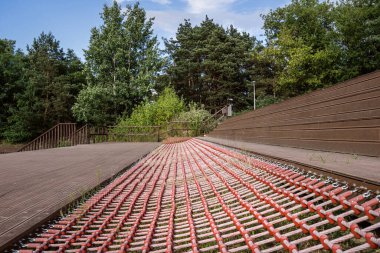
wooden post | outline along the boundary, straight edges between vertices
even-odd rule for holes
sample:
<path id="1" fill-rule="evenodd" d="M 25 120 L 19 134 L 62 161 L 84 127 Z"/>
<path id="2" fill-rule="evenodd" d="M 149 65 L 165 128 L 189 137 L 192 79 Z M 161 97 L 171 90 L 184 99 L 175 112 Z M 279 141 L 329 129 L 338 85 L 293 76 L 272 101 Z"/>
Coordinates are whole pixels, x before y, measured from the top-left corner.
<path id="1" fill-rule="evenodd" d="M 45 135 L 46 148 L 49 149 L 50 148 L 50 144 L 49 139 L 50 141 L 49 134 L 49 130 Z"/>
<path id="2" fill-rule="evenodd" d="M 130 129 L 127 125 L 126 130 L 126 136 L 124 132 L 125 141 L 128 142 L 129 142 L 130 136 L 129 137 L 130 133 Z"/>
<path id="3" fill-rule="evenodd" d="M 85 130 L 85 136 L 86 140 L 85 140 L 87 144 L 90 144 L 90 142 L 88 134 L 88 125 L 86 125 Z"/>
<path id="4" fill-rule="evenodd" d="M 55 139 L 56 143 L 57 141 L 57 145 L 58 147 L 59 139 L 61 136 L 61 126 L 63 125 L 59 124 L 57 126 L 57 137 Z"/>
<path id="5" fill-rule="evenodd" d="M 54 148 L 58 146 L 57 137 L 56 131 L 57 129 L 55 126 L 52 131 L 52 142 L 53 148 Z"/>
<path id="6" fill-rule="evenodd" d="M 53 143 L 54 141 L 54 146 L 57 147 L 58 147 L 59 141 L 59 124 L 58 124 L 54 127 L 53 131 L 54 139 Z"/>

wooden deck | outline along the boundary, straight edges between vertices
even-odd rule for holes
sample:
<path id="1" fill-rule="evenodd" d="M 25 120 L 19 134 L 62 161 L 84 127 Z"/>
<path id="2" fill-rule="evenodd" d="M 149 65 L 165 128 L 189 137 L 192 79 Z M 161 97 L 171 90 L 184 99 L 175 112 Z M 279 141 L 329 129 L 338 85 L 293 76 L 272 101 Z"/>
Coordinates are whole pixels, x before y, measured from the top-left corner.
<path id="1" fill-rule="evenodd" d="M 56 213 L 62 208 L 82 195 L 130 165 L 160 145 L 160 143 L 107 143 L 103 144 L 81 145 L 77 146 L 19 153 L 13 153 L 0 155 L 0 251 L 21 235 L 27 233 Z"/>
<path id="2" fill-rule="evenodd" d="M 380 190 L 380 157 L 373 157 L 357 155 L 314 150 L 288 147 L 278 146 L 248 142 L 237 141 L 226 139 L 210 137 L 202 137 L 201 139 L 215 143 L 252 152 L 256 154 L 268 157 L 288 163 L 296 165 L 298 167 L 310 170 L 315 169 L 316 172 L 331 175 L 335 178 L 352 183 L 363 185 L 373 190 Z"/>

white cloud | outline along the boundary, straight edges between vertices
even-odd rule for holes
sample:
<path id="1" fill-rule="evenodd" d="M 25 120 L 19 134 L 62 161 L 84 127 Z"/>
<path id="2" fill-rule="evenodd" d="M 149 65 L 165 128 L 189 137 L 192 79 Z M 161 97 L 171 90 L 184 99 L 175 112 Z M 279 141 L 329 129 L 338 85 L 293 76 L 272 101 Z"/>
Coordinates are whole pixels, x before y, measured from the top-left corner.
<path id="1" fill-rule="evenodd" d="M 167 11 L 147 10 L 147 14 L 149 17 L 153 17 L 155 18 L 154 23 L 155 28 L 157 28 L 163 31 L 167 34 L 169 34 L 173 35 L 175 32 L 179 24 L 187 17 L 184 13 L 183 11 L 171 10 Z"/>
<path id="2" fill-rule="evenodd" d="M 229 7 L 228 6 L 237 1 L 238 0 L 186 0 L 189 8 L 190 12 L 195 13 L 204 13 L 210 11 L 221 10 L 225 10 Z"/>
<path id="3" fill-rule="evenodd" d="M 149 0 L 152 2 L 164 5 L 170 4 L 171 2 L 171 0 Z M 110 1 L 115 1 L 119 4 L 121 4 L 125 2 L 132 2 L 136 0 L 112 0 Z"/>
<path id="4" fill-rule="evenodd" d="M 261 29 L 263 25 L 263 21 L 259 14 L 269 11 L 266 9 L 259 9 L 247 11 L 238 11 L 232 10 L 233 4 L 239 0 L 182 0 L 186 2 L 186 7 L 183 9 L 161 10 L 148 10 L 147 13 L 150 17 L 155 17 L 155 29 L 161 34 L 166 37 L 174 37 L 178 27 L 178 25 L 184 21 L 184 19 L 190 19 L 190 22 L 194 25 L 198 24 L 204 19 L 207 14 L 209 18 L 213 18 L 215 22 L 224 26 L 225 27 L 231 25 L 231 24 L 239 30 L 247 32 L 259 38 L 263 32 Z M 154 1 L 168 1 L 166 0 L 151 0 Z"/>
<path id="5" fill-rule="evenodd" d="M 180 23 L 183 23 L 184 19 L 190 19 L 191 25 L 196 25 L 203 21 L 206 14 L 211 18 L 217 23 L 222 25 L 225 27 L 231 25 L 231 24 L 239 30 L 247 32 L 254 36 L 259 37 L 263 33 L 261 29 L 263 25 L 263 21 L 260 16 L 260 14 L 265 12 L 268 10 L 258 10 L 246 12 L 238 12 L 228 11 L 227 9 L 219 10 L 214 9 L 206 12 L 196 13 L 188 11 L 174 10 L 167 10 L 163 11 L 159 10 L 148 10 L 147 13 L 149 17 L 155 17 L 155 30 L 161 34 L 166 37 L 174 37 L 178 27 Z"/>
<path id="6" fill-rule="evenodd" d="M 169 0 L 150 0 L 153 2 L 164 5 L 169 4 L 172 2 Z"/>

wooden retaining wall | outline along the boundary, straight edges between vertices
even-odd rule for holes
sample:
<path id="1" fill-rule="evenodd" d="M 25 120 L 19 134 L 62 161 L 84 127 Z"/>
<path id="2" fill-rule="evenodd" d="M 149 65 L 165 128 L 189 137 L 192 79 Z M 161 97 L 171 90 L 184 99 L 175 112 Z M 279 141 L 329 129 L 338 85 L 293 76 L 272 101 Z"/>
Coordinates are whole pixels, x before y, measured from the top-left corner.
<path id="1" fill-rule="evenodd" d="M 267 144 L 318 150 L 374 156 L 380 156 L 380 70 L 349 80 L 325 89 L 320 90 L 254 111 L 251 111 L 227 120 L 217 127 L 209 136 L 220 138 Z"/>

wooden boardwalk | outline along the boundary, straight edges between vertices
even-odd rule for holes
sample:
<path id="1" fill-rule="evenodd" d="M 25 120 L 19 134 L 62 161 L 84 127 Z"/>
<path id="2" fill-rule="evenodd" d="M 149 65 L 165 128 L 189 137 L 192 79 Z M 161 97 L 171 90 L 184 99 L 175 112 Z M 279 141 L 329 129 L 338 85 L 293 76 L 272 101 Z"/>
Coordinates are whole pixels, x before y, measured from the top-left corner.
<path id="1" fill-rule="evenodd" d="M 103 144 L 81 145 L 77 146 L 19 153 L 13 153 L 0 155 L 0 252 L 8 244 L 21 235 L 27 233 L 36 227 L 39 223 L 44 222 L 66 205 L 130 165 L 160 145 L 160 143 L 107 143 Z"/>
<path id="2" fill-rule="evenodd" d="M 24 245 L 18 253 L 55 252 L 79 253 L 86 252 L 116 253 L 121 252 L 150 252 L 154 253 L 177 252 L 226 252 L 233 253 L 246 252 L 265 253 L 286 252 L 298 253 L 321 252 L 376 252 L 380 245 L 377 231 L 380 226 L 380 203 L 377 194 L 361 190 L 354 191 L 355 187 L 337 183 L 324 177 L 322 181 L 310 175 L 305 175 L 285 166 L 278 166 L 208 142 L 193 138 L 182 142 L 175 140 L 176 144 L 165 144 L 151 153 L 68 215 L 64 217 L 58 222 L 51 224 L 51 228 L 44 233 L 33 236 L 33 241 Z"/>
<path id="3" fill-rule="evenodd" d="M 358 183 L 374 190 L 379 190 L 380 186 L 380 157 L 373 157 L 349 154 L 338 153 L 323 151 L 319 151 L 308 149 L 295 148 L 239 141 L 210 137 L 202 137 L 201 139 L 215 143 L 252 152 L 263 156 L 273 158 L 287 163 L 294 164 L 298 167 L 309 169 L 315 169 L 319 172 L 332 175 L 337 178 L 343 181 L 349 181 L 352 183 Z"/>

